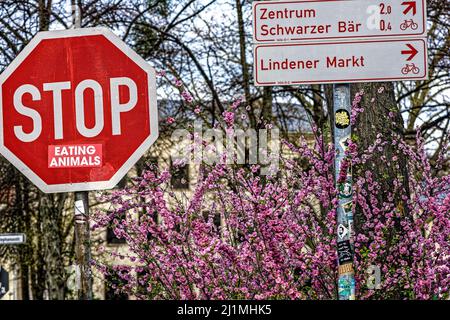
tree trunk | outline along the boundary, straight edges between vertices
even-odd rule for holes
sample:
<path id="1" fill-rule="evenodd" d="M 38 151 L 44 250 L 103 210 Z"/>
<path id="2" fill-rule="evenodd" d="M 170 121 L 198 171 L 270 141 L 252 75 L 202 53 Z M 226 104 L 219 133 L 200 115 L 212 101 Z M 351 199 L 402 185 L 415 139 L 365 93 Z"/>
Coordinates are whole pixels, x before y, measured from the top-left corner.
<path id="1" fill-rule="evenodd" d="M 64 300 L 65 277 L 66 279 L 63 256 L 61 254 L 63 243 L 61 228 L 62 222 L 62 212 L 67 194 L 53 195 L 49 195 L 41 194 L 40 209 L 42 213 L 42 223 L 44 232 L 47 236 L 43 238 L 43 251 L 45 264 L 46 280 L 46 288 L 48 291 L 48 298 L 51 300 Z"/>
<path id="2" fill-rule="evenodd" d="M 409 197 L 407 161 L 398 150 L 398 144 L 392 144 L 393 135 L 403 139 L 403 122 L 399 108 L 395 100 L 393 83 L 359 83 L 352 86 L 352 97 L 358 92 L 364 91 L 360 105 L 364 110 L 358 117 L 352 131 L 352 140 L 357 143 L 360 152 L 365 150 L 377 140 L 377 136 L 388 143 L 381 150 L 375 150 L 373 157 L 366 162 L 353 168 L 354 182 L 359 177 L 364 177 L 367 171 L 372 172 L 373 180 L 380 184 L 380 189 L 375 192 L 380 208 L 384 202 L 392 202 L 393 198 L 397 210 L 401 210 L 404 215 L 402 219 L 409 218 L 408 208 L 406 202 Z M 389 250 L 390 244 L 395 243 L 395 239 L 401 236 L 402 229 L 400 224 L 401 220 L 397 218 L 393 227 L 389 231 L 386 241 L 386 250 Z M 354 213 L 354 223 L 355 233 L 366 233 L 362 227 L 366 221 L 360 207 L 356 206 Z M 398 179 L 404 190 L 394 191 L 394 179 Z M 395 154 L 398 158 L 399 166 L 389 165 Z M 402 299 L 401 292 L 397 292 L 390 298 L 397 299 Z M 383 215 L 376 217 L 382 220 L 384 219 Z M 365 189 L 369 187 L 366 182 Z M 365 235 L 370 239 L 370 234 Z M 391 195 L 392 199 L 388 200 Z"/>
<path id="3" fill-rule="evenodd" d="M 380 153 L 375 151 L 376 155 L 364 165 L 353 168 L 354 177 L 363 176 L 367 170 L 372 172 L 374 180 L 381 184 L 381 190 L 378 194 L 379 201 L 383 201 L 387 200 L 387 193 L 392 190 L 393 180 L 398 177 L 403 183 L 409 197 L 408 182 L 408 175 L 405 158 L 400 157 L 400 171 L 393 166 L 388 167 L 382 157 L 389 160 L 396 154 L 397 146 L 391 143 L 393 134 L 403 137 L 403 122 L 399 108 L 395 100 L 393 83 L 390 82 L 386 83 L 360 83 L 352 85 L 352 96 L 354 97 L 357 92 L 364 91 L 360 105 L 365 109 L 362 113 L 358 115 L 357 121 L 352 131 L 352 138 L 358 145 L 360 151 L 364 151 L 377 140 L 377 135 L 381 134 L 381 139 L 389 142 Z M 355 214 L 355 232 L 363 222 L 362 217 Z M 394 198 L 400 207 L 406 208 L 406 205 L 398 194 Z"/>
<path id="4" fill-rule="evenodd" d="M 36 246 L 33 258 L 33 267 L 31 275 L 32 291 L 33 300 L 44 300 L 46 274 L 45 269 L 46 269 L 43 250 L 44 250 L 44 237 L 46 237 L 45 231 L 42 226 L 42 213 L 38 207 L 37 210 L 36 234 L 36 238 L 37 246 Z"/>
<path id="5" fill-rule="evenodd" d="M 25 233 L 28 239 L 26 243 L 18 247 L 18 260 L 20 268 L 20 275 L 21 297 L 22 300 L 30 300 L 30 284 L 29 280 L 30 274 L 30 263 L 32 260 L 32 244 L 29 242 L 32 237 L 31 222 L 31 216 L 29 210 L 29 188 L 30 184 L 26 178 L 25 178 L 16 171 L 17 179 L 15 184 L 16 200 L 15 207 L 17 210 L 17 214 L 21 221 L 18 224 L 20 230 Z"/>
<path id="6" fill-rule="evenodd" d="M 38 6 L 39 14 L 39 30 L 42 31 L 49 31 L 51 12 L 52 0 L 46 0 L 48 1 L 43 0 L 39 0 L 39 8 Z"/>
<path id="7" fill-rule="evenodd" d="M 240 48 L 240 61 L 242 72 L 242 84 L 244 91 L 245 98 L 248 104 L 250 101 L 250 79 L 247 61 L 246 56 L 246 39 L 244 22 L 242 9 L 242 5 L 241 0 L 236 0 L 236 6 L 238 25 L 239 36 Z"/>

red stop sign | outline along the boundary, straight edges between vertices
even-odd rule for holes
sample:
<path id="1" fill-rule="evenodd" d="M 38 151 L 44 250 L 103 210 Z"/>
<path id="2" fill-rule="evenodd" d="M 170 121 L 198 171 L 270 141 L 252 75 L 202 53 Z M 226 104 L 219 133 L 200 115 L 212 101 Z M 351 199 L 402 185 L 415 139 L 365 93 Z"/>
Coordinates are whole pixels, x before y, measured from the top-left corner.
<path id="1" fill-rule="evenodd" d="M 0 153 L 44 192 L 62 192 L 106 189 L 114 187 L 158 137 L 158 116 L 156 102 L 155 70 L 111 32 L 105 29 L 95 28 L 45 32 L 38 33 L 0 77 Z"/>

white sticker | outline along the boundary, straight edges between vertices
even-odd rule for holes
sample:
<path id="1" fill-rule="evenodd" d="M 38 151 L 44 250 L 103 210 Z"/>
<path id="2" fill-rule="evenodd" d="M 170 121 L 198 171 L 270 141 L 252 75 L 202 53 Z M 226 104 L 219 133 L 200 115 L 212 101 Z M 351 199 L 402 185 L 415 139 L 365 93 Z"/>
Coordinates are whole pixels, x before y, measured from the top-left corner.
<path id="1" fill-rule="evenodd" d="M 346 152 L 348 145 L 348 141 L 346 140 L 349 140 L 351 138 L 350 135 L 348 135 L 344 137 L 339 140 L 339 144 L 345 153 L 345 150 Z"/>
<path id="2" fill-rule="evenodd" d="M 348 234 L 348 230 L 344 225 L 340 224 L 338 227 L 338 235 L 340 239 L 342 239 Z"/>
<path id="3" fill-rule="evenodd" d="M 83 215 L 85 214 L 84 205 L 83 201 L 82 200 L 79 200 L 75 201 L 75 215 Z"/>
<path id="4" fill-rule="evenodd" d="M 77 290 L 81 290 L 81 269 L 79 265 L 74 265 L 75 269 L 75 273 L 76 285 Z"/>

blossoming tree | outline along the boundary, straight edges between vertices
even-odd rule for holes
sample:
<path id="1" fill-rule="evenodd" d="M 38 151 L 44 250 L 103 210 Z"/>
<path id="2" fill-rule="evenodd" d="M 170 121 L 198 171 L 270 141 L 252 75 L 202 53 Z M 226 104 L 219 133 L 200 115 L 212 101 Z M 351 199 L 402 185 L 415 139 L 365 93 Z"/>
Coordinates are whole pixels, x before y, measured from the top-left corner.
<path id="1" fill-rule="evenodd" d="M 112 210 L 97 213 L 94 229 L 112 226 L 117 237 L 125 239 L 129 247 L 129 254 L 113 254 L 114 259 L 125 260 L 120 266 L 110 266 L 102 259 L 92 262 L 105 274 L 116 273 L 118 280 L 113 287 L 118 291 L 134 295 L 140 299 L 337 299 L 336 208 L 338 201 L 333 172 L 334 150 L 318 130 L 314 129 L 314 144 L 302 139 L 297 143 L 283 142 L 290 155 L 281 159 L 279 174 L 261 176 L 257 165 L 246 168 L 227 165 L 223 154 L 221 162 L 207 168 L 203 166 L 192 194 L 181 197 L 170 189 L 170 173 L 151 166 L 125 188 L 104 196 L 114 205 Z M 341 175 L 352 168 L 359 171 L 353 186 L 353 200 L 351 206 L 356 213 L 357 230 L 353 237 L 354 258 L 358 299 L 446 299 L 450 295 L 450 175 L 436 172 L 446 155 L 444 147 L 439 160 L 432 167 L 424 149 L 424 143 L 419 134 L 415 145 L 405 143 L 397 132 L 392 132 L 388 138 L 380 134 L 370 145 L 361 148 L 356 141 L 349 140 Z M 388 188 L 376 178 L 377 174 L 367 166 L 376 157 L 378 165 L 408 173 L 407 177 L 400 175 L 392 179 L 392 185 Z M 232 129 L 239 107 L 239 101 L 225 111 L 223 122 L 224 129 Z M 363 93 L 359 92 L 354 102 L 352 122 L 356 121 L 364 106 L 359 105 Z M 381 272 L 381 282 L 371 287 L 368 271 L 377 267 Z M 388 159 L 384 153 L 386 147 L 396 145 Z"/>

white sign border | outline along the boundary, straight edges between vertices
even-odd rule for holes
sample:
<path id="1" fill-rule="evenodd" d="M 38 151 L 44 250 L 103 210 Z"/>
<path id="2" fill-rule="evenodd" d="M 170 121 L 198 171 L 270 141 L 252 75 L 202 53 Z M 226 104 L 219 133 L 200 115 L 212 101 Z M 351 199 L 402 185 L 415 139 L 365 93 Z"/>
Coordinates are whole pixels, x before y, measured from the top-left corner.
<path id="1" fill-rule="evenodd" d="M 159 136 L 158 123 L 158 114 L 156 98 L 156 72 L 147 62 L 129 47 L 118 37 L 113 32 L 106 28 L 83 28 L 78 29 L 51 31 L 39 32 L 20 53 L 0 76 L 0 153 L 41 190 L 45 193 L 51 193 L 102 190 L 111 189 L 121 180 L 156 140 Z M 150 134 L 113 176 L 109 180 L 93 182 L 58 184 L 47 184 L 20 159 L 15 155 L 4 145 L 3 122 L 3 106 L 2 85 L 16 69 L 37 46 L 41 41 L 46 39 L 65 38 L 88 36 L 92 35 L 102 35 L 106 38 L 146 72 L 148 76 L 149 108 L 149 118 Z"/>

